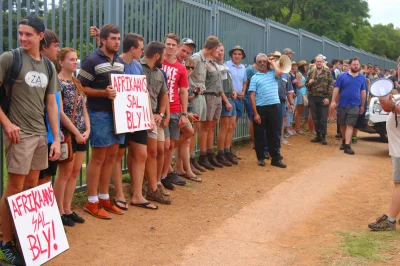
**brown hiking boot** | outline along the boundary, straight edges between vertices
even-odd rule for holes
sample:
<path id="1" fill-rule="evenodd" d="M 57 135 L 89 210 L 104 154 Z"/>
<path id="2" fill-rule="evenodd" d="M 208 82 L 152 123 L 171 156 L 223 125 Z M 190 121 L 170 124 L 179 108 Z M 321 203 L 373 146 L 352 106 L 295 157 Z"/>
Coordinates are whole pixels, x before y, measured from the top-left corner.
<path id="1" fill-rule="evenodd" d="M 103 219 L 111 219 L 111 217 L 109 213 L 103 209 L 103 207 L 97 202 L 95 203 L 87 202 L 87 204 L 84 209 L 87 212 L 95 217 Z"/>
<path id="2" fill-rule="evenodd" d="M 206 169 L 200 165 L 198 163 L 196 159 L 192 158 L 191 159 L 191 165 L 192 165 L 198 170 L 202 172 L 206 172 Z"/>
<path id="3" fill-rule="evenodd" d="M 391 223 L 388 219 L 388 216 L 384 214 L 383 216 L 377 218 L 376 222 L 368 224 L 368 227 L 373 231 L 387 231 L 396 230 L 396 221 L 392 222 Z"/>
<path id="4" fill-rule="evenodd" d="M 99 205 L 103 207 L 105 210 L 114 214 L 121 215 L 125 214 L 124 213 L 123 211 L 114 205 L 110 199 L 109 197 L 107 200 L 99 199 Z"/>
<path id="5" fill-rule="evenodd" d="M 232 153 L 225 153 L 225 156 L 227 159 L 228 160 L 233 164 L 236 165 L 238 165 L 238 162 L 234 157 Z"/>
<path id="6" fill-rule="evenodd" d="M 171 200 L 166 196 L 163 195 L 159 189 L 158 189 L 155 191 L 148 190 L 146 199 L 158 202 L 162 204 L 167 204 L 167 205 L 171 204 Z"/>
<path id="7" fill-rule="evenodd" d="M 157 184 L 157 187 L 161 192 L 164 196 L 170 196 L 170 192 L 166 189 L 164 187 L 162 184 Z"/>
<path id="8" fill-rule="evenodd" d="M 239 155 L 239 151 L 237 150 L 235 150 L 231 148 L 231 150 L 230 148 L 232 156 L 236 159 L 240 160 L 243 158 Z"/>
<path id="9" fill-rule="evenodd" d="M 218 162 L 223 165 L 226 166 L 230 166 L 228 167 L 232 166 L 232 163 L 228 160 L 227 159 L 224 155 L 225 154 L 217 154 L 216 158 L 217 162 Z"/>

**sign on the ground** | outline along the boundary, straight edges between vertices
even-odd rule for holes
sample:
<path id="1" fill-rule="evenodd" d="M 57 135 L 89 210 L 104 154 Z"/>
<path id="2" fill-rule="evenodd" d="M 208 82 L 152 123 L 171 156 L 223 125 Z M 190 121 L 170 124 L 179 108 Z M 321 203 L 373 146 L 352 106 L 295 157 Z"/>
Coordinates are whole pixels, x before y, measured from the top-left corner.
<path id="1" fill-rule="evenodd" d="M 145 75 L 135 75 L 115 74 L 111 74 L 111 83 L 113 87 L 117 92 L 116 97 L 113 102 L 114 113 L 115 133 L 117 134 L 150 129 L 150 113 L 151 111 L 149 107 L 148 96 L 147 83 Z"/>
<path id="2" fill-rule="evenodd" d="M 34 265 L 40 265 L 48 261 L 63 252 L 69 248 L 68 242 L 66 236 L 51 183 L 50 182 L 9 197 L 7 199 L 15 226 L 22 252 L 27 266 Z"/>

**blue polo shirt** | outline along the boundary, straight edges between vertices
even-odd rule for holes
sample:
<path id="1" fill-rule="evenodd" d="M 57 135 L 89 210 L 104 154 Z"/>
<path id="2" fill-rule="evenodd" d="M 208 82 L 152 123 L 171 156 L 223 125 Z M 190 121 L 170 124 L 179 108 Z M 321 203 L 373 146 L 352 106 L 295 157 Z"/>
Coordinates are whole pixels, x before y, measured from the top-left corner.
<path id="1" fill-rule="evenodd" d="M 233 86 L 238 94 L 242 92 L 243 84 L 243 83 L 247 81 L 246 69 L 244 65 L 243 64 L 239 64 L 239 66 L 237 66 L 231 60 L 227 62 L 226 63 L 226 64 L 230 70 L 233 84 Z"/>
<path id="2" fill-rule="evenodd" d="M 249 88 L 249 92 L 255 91 L 256 106 L 262 106 L 269 105 L 280 104 L 280 101 L 278 91 L 278 84 L 279 78 L 276 78 L 275 74 L 275 70 L 271 70 L 266 73 L 257 72 L 251 79 Z"/>
<path id="3" fill-rule="evenodd" d="M 80 70 L 77 78 L 81 83 L 83 87 L 90 87 L 94 89 L 101 90 L 105 90 L 107 86 L 111 84 L 110 79 L 110 74 L 124 74 L 124 65 L 123 60 L 119 57 L 117 53 L 113 56 L 112 62 L 103 52 L 101 48 L 97 48 L 93 53 L 86 57 L 82 64 L 81 70 Z M 112 100 L 105 97 L 87 97 L 87 108 L 93 110 L 112 111 Z"/>
<path id="4" fill-rule="evenodd" d="M 140 63 L 136 60 L 132 60 L 132 62 L 128 64 L 127 65 L 124 61 L 125 73 L 125 74 L 136 75 L 144 75 L 143 69 Z"/>
<path id="5" fill-rule="evenodd" d="M 334 86 L 339 88 L 340 98 L 338 105 L 338 107 L 346 107 L 361 106 L 361 91 L 366 90 L 366 80 L 364 76 L 359 72 L 357 76 L 353 77 L 349 72 L 345 72 L 339 76 Z"/>

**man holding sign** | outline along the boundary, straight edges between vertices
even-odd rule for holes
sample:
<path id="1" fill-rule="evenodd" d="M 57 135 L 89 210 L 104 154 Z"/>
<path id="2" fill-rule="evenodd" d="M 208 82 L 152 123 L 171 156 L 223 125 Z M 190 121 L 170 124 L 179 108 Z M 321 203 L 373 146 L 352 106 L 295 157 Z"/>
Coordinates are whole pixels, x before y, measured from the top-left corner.
<path id="1" fill-rule="evenodd" d="M 96 217 L 104 219 L 112 219 L 107 211 L 120 215 L 124 213 L 111 202 L 108 191 L 112 167 L 120 144 L 124 143 L 124 134 L 115 135 L 114 130 L 114 123 L 112 101 L 116 96 L 116 91 L 110 84 L 109 78 L 110 74 L 124 74 L 124 65 L 121 58 L 117 55 L 120 45 L 120 32 L 118 26 L 111 24 L 105 24 L 100 31 L 101 48 L 97 49 L 84 60 L 78 78 L 83 86 L 84 91 L 87 96 L 87 105 L 90 122 L 91 133 L 89 138 L 92 149 L 92 153 L 87 168 L 87 172 L 88 202 L 84 210 Z"/>

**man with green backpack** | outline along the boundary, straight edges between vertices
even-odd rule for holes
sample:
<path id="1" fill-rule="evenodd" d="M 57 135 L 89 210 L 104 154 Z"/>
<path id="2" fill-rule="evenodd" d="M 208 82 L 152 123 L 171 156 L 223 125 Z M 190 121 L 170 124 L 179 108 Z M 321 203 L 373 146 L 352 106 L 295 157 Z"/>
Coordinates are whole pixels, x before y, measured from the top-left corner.
<path id="1" fill-rule="evenodd" d="M 57 160 L 60 155 L 60 140 L 58 132 L 58 114 L 55 93 L 60 90 L 54 65 L 46 58 L 40 55 L 40 43 L 44 41 L 45 26 L 42 20 L 35 16 L 29 16 L 20 20 L 18 24 L 18 34 L 21 48 L 8 52 L 3 53 L 0 57 L 0 70 L 1 98 L 0 121 L 4 129 L 3 135 L 5 146 L 7 169 L 8 174 L 7 185 L 0 203 L 1 222 L 3 234 L 3 241 L 0 245 L 0 259 L 15 265 L 23 265 L 23 258 L 15 248 L 13 241 L 13 227 L 6 201 L 7 197 L 22 192 L 25 179 L 28 174 L 32 178 L 38 178 L 40 170 L 47 168 L 48 160 Z M 47 149 L 46 126 L 44 120 L 44 104 L 46 104 L 46 110 L 49 115 L 48 119 L 54 138 L 49 154 Z"/>

